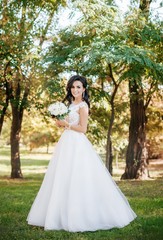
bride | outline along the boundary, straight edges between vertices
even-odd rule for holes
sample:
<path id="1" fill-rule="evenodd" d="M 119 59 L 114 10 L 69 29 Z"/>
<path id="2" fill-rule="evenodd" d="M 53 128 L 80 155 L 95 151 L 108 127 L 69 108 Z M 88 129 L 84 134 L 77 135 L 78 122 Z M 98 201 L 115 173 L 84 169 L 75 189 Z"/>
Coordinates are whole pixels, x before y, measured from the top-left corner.
<path id="1" fill-rule="evenodd" d="M 57 126 L 65 129 L 58 142 L 50 162 L 42 184 L 29 213 L 27 219 L 29 225 L 43 226 L 45 230 L 58 230 L 63 229 L 67 231 L 73 232 L 94 231 L 102 229 L 121 228 L 127 225 L 136 218 L 136 215 L 131 208 L 127 200 L 112 178 L 102 161 L 93 148 L 91 144 L 85 135 L 87 128 L 90 103 L 87 88 L 87 82 L 85 78 L 76 74 L 69 79 L 67 86 L 67 94 L 65 98 L 69 103 L 69 112 L 68 117 L 64 120 L 56 120 Z"/>

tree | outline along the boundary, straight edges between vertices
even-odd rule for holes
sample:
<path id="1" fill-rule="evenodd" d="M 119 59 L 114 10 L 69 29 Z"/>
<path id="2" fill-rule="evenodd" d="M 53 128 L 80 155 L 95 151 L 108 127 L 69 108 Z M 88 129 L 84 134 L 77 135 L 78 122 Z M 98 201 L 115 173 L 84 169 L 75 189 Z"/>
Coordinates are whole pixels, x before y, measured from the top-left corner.
<path id="1" fill-rule="evenodd" d="M 82 5 L 80 1 L 75 1 L 75 8 L 79 9 L 82 14 L 81 20 L 73 27 L 59 32 L 58 36 L 59 42 L 54 41 L 53 45 L 50 49 L 45 59 L 50 62 L 49 69 L 53 64 L 57 65 L 59 70 L 63 71 L 71 71 L 82 74 L 88 77 L 89 83 L 89 90 L 91 91 L 92 101 L 94 98 L 94 102 L 101 101 L 101 99 L 105 99 L 111 107 L 111 114 L 108 112 L 107 118 L 109 118 L 109 122 L 107 138 L 107 144 L 106 149 L 107 153 L 106 162 L 106 166 L 112 174 L 112 162 L 113 158 L 112 153 L 112 148 L 111 137 L 114 118 L 114 101 L 121 79 L 117 77 L 116 70 L 118 66 L 115 62 L 116 55 L 115 57 L 110 50 L 119 43 L 120 38 L 116 38 L 119 36 L 119 31 L 115 25 L 115 20 L 118 14 L 115 7 L 111 6 L 105 1 L 97 2 L 99 1 L 90 2 L 84 1 Z M 119 74 L 122 72 L 119 69 Z"/>
<path id="2" fill-rule="evenodd" d="M 22 175 L 20 164 L 20 158 L 19 143 L 24 110 L 30 106 L 29 96 L 39 82 L 37 69 L 39 65 L 43 44 L 45 40 L 49 29 L 54 18 L 54 15 L 60 5 L 64 5 L 66 1 L 28 1 L 10 1 L 4 0 L 1 2 L 2 26 L 2 36 L 1 41 L 3 48 L 1 48 L 1 53 L 2 77 L 3 75 L 1 86 L 2 91 L 6 93 L 6 98 L 2 97 L 1 104 L 4 106 L 1 112 L 1 127 L 3 122 L 4 117 L 9 101 L 11 105 L 12 113 L 11 140 L 11 163 L 12 167 L 11 174 L 11 178 L 20 178 Z M 39 20 L 44 17 L 44 22 Z"/>
<path id="3" fill-rule="evenodd" d="M 148 155 L 146 143 L 146 127 L 147 121 L 146 112 L 153 94 L 158 88 L 159 82 L 163 76 L 162 73 L 162 65 L 161 67 L 158 51 L 161 47 L 161 31 L 159 22 L 153 23 L 149 18 L 149 9 L 151 1 L 144 0 L 146 1 L 140 1 L 139 10 L 136 14 L 134 19 L 132 14 L 133 23 L 130 27 L 130 44 L 134 45 L 133 50 L 136 49 L 133 53 L 131 58 L 133 58 L 136 51 L 143 54 L 142 57 L 143 62 L 139 60 L 136 64 L 129 64 L 128 76 L 129 82 L 130 104 L 130 117 L 131 115 L 129 130 L 129 143 L 127 148 L 126 159 L 126 166 L 125 171 L 121 178 L 124 179 L 130 179 L 134 178 L 139 179 L 144 179 L 148 178 L 148 171 L 147 167 L 148 163 Z"/>
<path id="4" fill-rule="evenodd" d="M 22 125 L 21 138 L 21 142 L 24 146 L 28 147 L 31 152 L 34 148 L 40 148 L 38 147 L 46 146 L 47 152 L 48 154 L 49 147 L 52 143 L 57 142 L 60 133 L 59 129 L 55 126 L 53 118 L 49 118 L 48 114 L 46 118 L 45 114 L 39 113 L 39 111 L 33 108 L 30 110 L 30 114 L 26 112 L 25 113 L 24 120 Z M 37 117 L 36 114 L 36 110 L 37 112 Z"/>
<path id="5" fill-rule="evenodd" d="M 105 1 L 101 1 L 100 4 L 96 1 L 87 3 L 87 1 L 82 2 L 76 1 L 75 5 L 81 12 L 82 16 L 76 25 L 70 28 L 60 32 L 58 37 L 59 41 L 53 44 L 49 58 L 53 64 L 58 64 L 59 68 L 63 72 L 70 69 L 77 73 L 83 74 L 87 76 L 89 80 L 89 84 L 92 96 L 96 101 L 105 98 L 111 106 L 111 115 L 108 114 L 109 121 L 107 147 L 107 167 L 112 172 L 112 158 L 111 135 L 114 117 L 114 98 L 121 81 L 129 81 L 130 102 L 131 116 L 129 140 L 129 146 L 127 152 L 127 164 L 126 171 L 121 178 L 132 178 L 143 177 L 145 166 L 146 156 L 144 156 L 144 161 L 140 160 L 145 152 L 145 126 L 146 122 L 145 111 L 149 103 L 153 93 L 156 90 L 162 75 L 162 67 L 159 61 L 161 44 L 161 33 L 160 23 L 147 20 L 149 5 L 147 4 L 144 8 L 145 1 L 139 3 L 142 14 L 135 9 L 123 18 L 118 18 L 118 12 L 116 8 L 110 5 Z M 145 16 L 142 9 L 145 9 Z M 144 92 L 144 85 L 146 89 Z"/>

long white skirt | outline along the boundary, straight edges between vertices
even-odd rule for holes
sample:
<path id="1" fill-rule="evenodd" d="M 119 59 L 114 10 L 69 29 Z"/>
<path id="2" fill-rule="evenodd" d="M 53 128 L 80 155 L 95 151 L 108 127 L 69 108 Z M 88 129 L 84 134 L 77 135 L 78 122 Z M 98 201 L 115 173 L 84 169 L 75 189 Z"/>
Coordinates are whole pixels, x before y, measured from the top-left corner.
<path id="1" fill-rule="evenodd" d="M 121 228 L 129 224 L 136 217 L 127 200 L 114 181 L 100 158 L 94 150 L 92 145 L 84 134 L 70 130 L 65 130 L 62 135 L 56 147 L 39 191 L 29 213 L 27 220 L 30 225 L 42 226 L 46 230 L 58 230 L 63 229 L 67 231 L 74 232 L 93 231 L 102 229 Z"/>

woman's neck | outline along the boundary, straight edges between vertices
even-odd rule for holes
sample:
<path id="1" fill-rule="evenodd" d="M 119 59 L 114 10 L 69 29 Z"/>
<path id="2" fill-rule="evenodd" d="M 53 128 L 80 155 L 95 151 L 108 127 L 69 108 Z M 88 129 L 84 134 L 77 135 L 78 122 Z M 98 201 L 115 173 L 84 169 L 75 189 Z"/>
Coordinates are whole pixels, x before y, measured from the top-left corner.
<path id="1" fill-rule="evenodd" d="M 80 99 L 74 99 L 73 103 L 76 104 L 78 104 L 84 100 Z"/>

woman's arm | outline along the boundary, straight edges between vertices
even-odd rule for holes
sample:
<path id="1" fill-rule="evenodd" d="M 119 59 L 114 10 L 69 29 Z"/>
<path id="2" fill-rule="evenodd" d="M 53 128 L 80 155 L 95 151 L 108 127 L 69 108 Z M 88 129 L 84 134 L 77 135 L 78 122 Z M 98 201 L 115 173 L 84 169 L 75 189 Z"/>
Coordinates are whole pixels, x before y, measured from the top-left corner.
<path id="1" fill-rule="evenodd" d="M 74 130 L 79 132 L 86 133 L 87 129 L 88 121 L 88 107 L 83 107 L 79 109 L 79 113 L 80 117 L 79 123 L 78 125 L 74 125 L 70 126 L 70 129 Z"/>
<path id="2" fill-rule="evenodd" d="M 79 109 L 79 113 L 80 117 L 79 124 L 77 125 L 69 125 L 69 123 L 67 121 L 63 120 L 57 120 L 57 123 L 58 125 L 66 128 L 69 129 L 80 132 L 85 133 L 86 133 L 87 129 L 88 121 L 88 107 L 84 107 L 86 106 L 82 107 Z"/>

